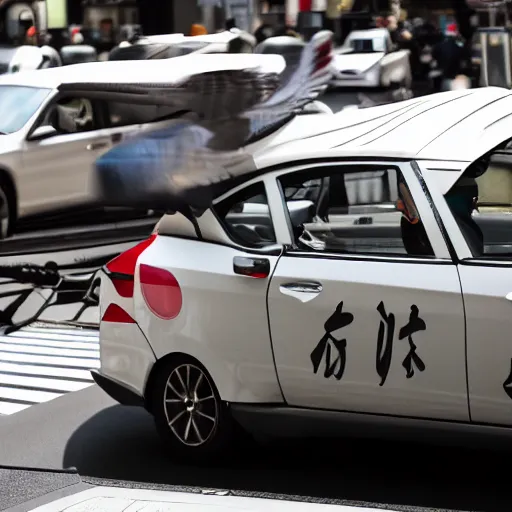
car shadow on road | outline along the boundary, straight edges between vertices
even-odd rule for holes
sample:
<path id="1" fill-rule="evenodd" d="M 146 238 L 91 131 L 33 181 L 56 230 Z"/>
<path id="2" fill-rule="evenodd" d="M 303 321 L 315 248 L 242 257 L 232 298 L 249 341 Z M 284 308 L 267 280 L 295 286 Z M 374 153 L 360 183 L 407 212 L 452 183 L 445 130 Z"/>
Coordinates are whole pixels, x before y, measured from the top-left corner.
<path id="1" fill-rule="evenodd" d="M 234 458 L 226 458 L 216 467 L 194 467 L 177 464 L 165 450 L 158 437 L 151 418 L 143 409 L 114 406 L 103 410 L 81 425 L 69 439 L 64 454 L 63 467 L 76 467 L 82 476 L 181 486 L 189 486 L 318 497 L 322 499 L 346 500 L 350 504 L 376 503 L 464 510 L 502 510 L 509 499 L 508 483 L 504 476 L 506 458 L 495 452 L 474 451 L 449 447 L 434 447 L 417 444 L 364 440 L 334 440 L 282 441 L 263 444 L 249 442 Z"/>

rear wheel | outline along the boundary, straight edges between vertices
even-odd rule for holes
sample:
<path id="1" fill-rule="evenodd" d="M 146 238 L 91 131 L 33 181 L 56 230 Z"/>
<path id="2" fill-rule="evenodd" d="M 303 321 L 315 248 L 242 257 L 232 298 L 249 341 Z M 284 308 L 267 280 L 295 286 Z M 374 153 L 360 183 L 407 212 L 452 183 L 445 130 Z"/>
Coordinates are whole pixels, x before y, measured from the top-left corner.
<path id="1" fill-rule="evenodd" d="M 12 206 L 9 194 L 8 188 L 0 178 L 0 239 L 4 239 L 8 237 L 11 233 L 12 225 Z"/>
<path id="2" fill-rule="evenodd" d="M 170 450 L 172 456 L 190 461 L 203 462 L 214 462 L 218 456 L 223 455 L 230 449 L 234 440 L 235 427 L 227 404 L 222 402 L 213 380 L 205 368 L 195 359 L 184 356 L 177 356 L 160 368 L 154 382 L 152 408 L 158 432 Z"/>

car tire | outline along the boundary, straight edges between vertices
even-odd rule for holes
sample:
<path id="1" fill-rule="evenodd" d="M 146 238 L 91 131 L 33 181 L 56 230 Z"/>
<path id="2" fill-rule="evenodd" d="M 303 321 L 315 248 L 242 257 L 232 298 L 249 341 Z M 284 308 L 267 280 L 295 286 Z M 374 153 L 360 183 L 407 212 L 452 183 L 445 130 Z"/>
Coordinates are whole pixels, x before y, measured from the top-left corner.
<path id="1" fill-rule="evenodd" d="M 153 384 L 151 411 L 154 417 L 158 433 L 166 444 L 173 458 L 187 462 L 212 463 L 222 458 L 233 448 L 238 430 L 231 416 L 228 404 L 222 401 L 212 378 L 206 368 L 193 358 L 183 355 L 178 355 L 167 362 L 159 369 Z"/>
<path id="2" fill-rule="evenodd" d="M 12 199 L 9 193 L 9 188 L 5 185 L 4 181 L 0 177 L 0 240 L 8 237 L 11 233 L 13 225 L 12 212 Z"/>

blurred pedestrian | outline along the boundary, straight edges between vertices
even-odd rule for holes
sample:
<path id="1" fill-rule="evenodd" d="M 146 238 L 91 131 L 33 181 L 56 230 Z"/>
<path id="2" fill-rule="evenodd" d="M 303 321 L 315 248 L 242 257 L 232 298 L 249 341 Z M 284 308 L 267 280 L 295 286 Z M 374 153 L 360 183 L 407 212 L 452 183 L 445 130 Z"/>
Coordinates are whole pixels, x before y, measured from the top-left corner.
<path id="1" fill-rule="evenodd" d="M 453 22 L 446 27 L 445 38 L 442 42 L 435 45 L 432 51 L 433 68 L 441 72 L 440 80 L 436 88 L 442 91 L 452 90 L 452 86 L 457 85 L 457 89 L 464 80 L 462 76 L 467 76 L 469 71 L 470 55 L 468 55 L 467 49 L 460 37 L 457 25 Z M 457 82 L 453 82 L 457 77 Z"/>
<path id="2" fill-rule="evenodd" d="M 78 31 L 72 35 L 72 37 L 71 41 L 73 45 L 82 45 L 84 42 L 84 37 L 80 31 Z"/>
<path id="3" fill-rule="evenodd" d="M 192 24 L 190 31 L 190 35 L 193 36 L 207 35 L 209 33 L 208 32 L 205 26 L 200 24 Z"/>
<path id="4" fill-rule="evenodd" d="M 271 25 L 267 24 L 263 24 L 258 27 L 254 33 L 254 37 L 256 38 L 257 44 L 258 44 L 271 37 L 274 37 L 275 33 L 274 29 Z"/>
<path id="5" fill-rule="evenodd" d="M 27 30 L 25 35 L 24 42 L 25 45 L 38 45 L 37 34 L 37 30 L 35 26 L 30 26 Z"/>

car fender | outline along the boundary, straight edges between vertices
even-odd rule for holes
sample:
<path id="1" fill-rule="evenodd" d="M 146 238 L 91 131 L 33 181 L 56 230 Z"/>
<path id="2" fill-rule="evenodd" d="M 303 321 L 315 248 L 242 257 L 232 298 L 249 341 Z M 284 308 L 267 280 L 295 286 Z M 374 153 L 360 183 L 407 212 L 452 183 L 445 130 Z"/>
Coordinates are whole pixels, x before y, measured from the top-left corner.
<path id="1" fill-rule="evenodd" d="M 233 257 L 242 255 L 250 256 L 232 247 L 167 236 L 158 236 L 151 246 L 139 257 L 135 274 L 134 303 L 134 313 L 136 321 L 150 344 L 158 360 L 171 357 L 175 354 L 185 354 L 199 361 L 211 375 L 222 399 L 229 402 L 261 403 L 274 403 L 283 401 L 273 358 L 268 321 L 266 296 L 270 277 L 258 279 L 234 274 L 233 269 Z M 175 280 L 180 305 L 167 318 L 159 311 L 151 310 L 141 284 L 141 265 L 147 265 L 155 269 L 170 272 Z M 280 256 L 264 255 L 270 262 L 270 276 Z M 175 300 L 163 297 L 155 304 L 170 303 Z"/>

